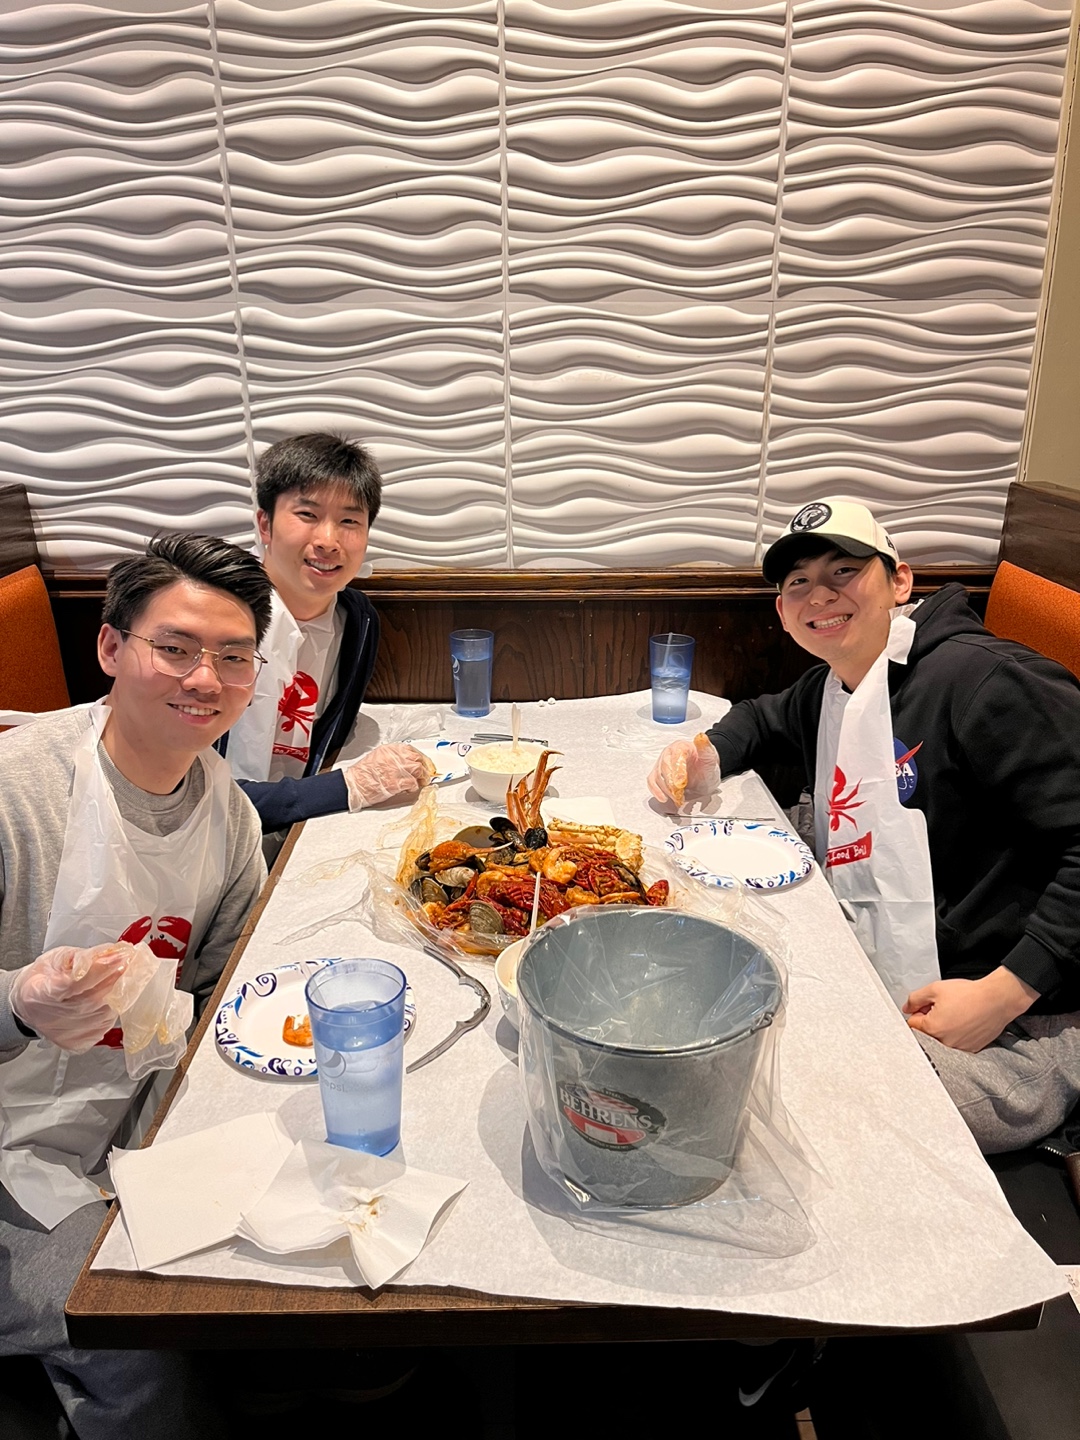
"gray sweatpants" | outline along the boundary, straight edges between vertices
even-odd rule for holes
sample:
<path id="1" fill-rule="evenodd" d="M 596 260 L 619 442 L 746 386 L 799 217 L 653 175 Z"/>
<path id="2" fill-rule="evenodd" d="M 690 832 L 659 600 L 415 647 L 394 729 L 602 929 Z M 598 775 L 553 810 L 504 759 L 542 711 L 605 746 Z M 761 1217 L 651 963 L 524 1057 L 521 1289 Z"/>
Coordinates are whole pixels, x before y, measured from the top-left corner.
<path id="1" fill-rule="evenodd" d="M 40 1357 L 76 1435 L 83 1440 L 215 1440 L 226 1432 L 203 1395 L 202 1386 L 187 1357 L 175 1352 L 74 1349 L 68 1342 L 64 1316 L 65 1301 L 105 1216 L 105 1204 L 92 1204 L 78 1210 L 50 1232 L 38 1224 L 0 1186 L 0 1354 Z"/>
<path id="2" fill-rule="evenodd" d="M 1022 1149 L 1058 1129 L 1080 1098 L 1080 1011 L 1058 1016 L 1020 1016 L 996 1042 L 975 1054 L 952 1049 L 921 1033 L 914 1032 L 984 1154 Z"/>

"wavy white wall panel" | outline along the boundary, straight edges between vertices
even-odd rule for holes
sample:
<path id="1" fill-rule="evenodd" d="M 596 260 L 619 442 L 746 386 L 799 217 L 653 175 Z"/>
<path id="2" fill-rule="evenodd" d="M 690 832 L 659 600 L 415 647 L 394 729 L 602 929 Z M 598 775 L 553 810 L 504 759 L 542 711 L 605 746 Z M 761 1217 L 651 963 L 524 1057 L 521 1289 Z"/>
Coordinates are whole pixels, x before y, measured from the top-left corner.
<path id="1" fill-rule="evenodd" d="M 854 4 L 840 0 L 796 0 L 794 14 L 780 263 L 780 294 L 788 298 L 812 293 L 815 298 L 921 300 L 960 296 L 1038 297 L 1053 173 L 1063 56 L 1069 21 L 1068 0 L 985 0 L 972 4 Z"/>
<path id="2" fill-rule="evenodd" d="M 481 565 L 507 562 L 498 49 L 495 5 L 307 4 L 296 1 L 272 9 L 224 2 L 217 8 L 231 197 L 255 448 L 298 429 L 328 425 L 372 444 L 389 484 L 385 507 L 372 539 L 375 563 Z"/>
<path id="3" fill-rule="evenodd" d="M 232 312 L 210 65 L 203 7 L 176 3 L 4 6 L 5 49 L 0 59 L 0 188 L 3 192 L 0 363 L 5 376 L 0 478 L 22 480 L 30 490 L 47 557 L 58 563 L 108 561 L 175 519 L 232 536 L 246 533 L 248 509 L 240 382 Z"/>
<path id="4" fill-rule="evenodd" d="M 512 510 L 515 560 L 522 565 L 644 565 L 699 561 L 746 565 L 753 560 L 768 328 L 765 305 L 771 289 L 784 63 L 783 6 L 739 8 L 645 0 L 641 4 L 564 4 L 507 0 L 508 269 L 511 309 Z"/>
<path id="5" fill-rule="evenodd" d="M 825 487 L 860 494 L 888 515 L 916 559 L 980 559 L 992 553 L 1018 450 L 1051 187 L 1069 0 L 924 0 L 906 5 L 835 0 L 447 0 L 265 0 L 90 0 L 77 4 L 0 0 L 0 187 L 1 476 L 27 482 L 50 561 L 99 565 L 170 522 L 242 538 L 250 532 L 248 455 L 297 429 L 333 425 L 371 442 L 390 481 L 372 557 L 385 566 L 750 564 L 796 504 Z"/>
<path id="6" fill-rule="evenodd" d="M 990 300 L 922 307 L 858 308 L 830 302 L 784 307 L 777 317 L 764 540 L 773 539 L 799 505 L 831 492 L 870 503 L 894 535 L 906 559 L 929 561 L 988 560 L 997 552 L 1007 484 L 1014 477 L 1036 320 L 1036 302 Z"/>

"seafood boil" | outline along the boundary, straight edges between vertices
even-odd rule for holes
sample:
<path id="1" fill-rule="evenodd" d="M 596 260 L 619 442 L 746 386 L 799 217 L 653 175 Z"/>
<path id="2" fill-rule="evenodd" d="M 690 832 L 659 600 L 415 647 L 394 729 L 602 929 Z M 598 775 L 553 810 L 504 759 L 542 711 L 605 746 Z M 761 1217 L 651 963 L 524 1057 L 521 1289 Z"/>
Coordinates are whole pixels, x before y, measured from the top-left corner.
<path id="1" fill-rule="evenodd" d="M 663 878 L 648 886 L 639 878 L 643 859 L 641 835 L 610 825 L 587 825 L 551 818 L 545 826 L 539 808 L 554 768 L 549 763 L 554 751 L 544 750 L 533 773 L 507 792 L 507 815 L 494 817 L 488 826 L 471 826 L 419 855 L 399 875 L 432 927 L 488 943 L 496 949 L 529 932 L 534 899 L 539 924 L 577 905 L 667 905 L 670 883 Z"/>

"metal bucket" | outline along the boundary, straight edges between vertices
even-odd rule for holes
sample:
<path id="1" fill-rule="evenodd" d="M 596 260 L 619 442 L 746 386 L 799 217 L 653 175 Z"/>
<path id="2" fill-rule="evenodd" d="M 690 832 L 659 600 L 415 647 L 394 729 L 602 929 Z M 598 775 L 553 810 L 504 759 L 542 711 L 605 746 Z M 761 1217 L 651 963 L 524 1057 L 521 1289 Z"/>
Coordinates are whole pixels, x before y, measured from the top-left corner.
<path id="1" fill-rule="evenodd" d="M 782 981 L 774 962 L 749 938 L 714 921 L 681 912 L 655 908 L 592 907 L 559 917 L 539 930 L 523 954 L 518 973 L 522 1073 L 533 1142 L 544 1170 L 578 1198 L 618 1206 L 668 1207 L 690 1203 L 710 1193 L 729 1176 L 763 1035 L 783 1003 Z"/>

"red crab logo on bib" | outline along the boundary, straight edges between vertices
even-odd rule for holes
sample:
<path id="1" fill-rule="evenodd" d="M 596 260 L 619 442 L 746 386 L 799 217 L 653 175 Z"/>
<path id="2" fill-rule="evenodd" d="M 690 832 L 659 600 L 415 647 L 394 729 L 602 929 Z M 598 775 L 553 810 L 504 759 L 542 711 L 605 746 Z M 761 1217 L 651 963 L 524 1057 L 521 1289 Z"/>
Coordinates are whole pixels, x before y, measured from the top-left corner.
<path id="1" fill-rule="evenodd" d="M 290 684 L 286 687 L 278 704 L 279 730 L 282 735 L 289 735 L 295 730 L 297 739 L 309 737 L 316 717 L 316 706 L 319 694 L 318 685 L 312 677 L 304 672 L 297 672 Z M 305 762 L 309 754 L 308 744 L 287 745 L 279 741 L 273 745 L 272 754 L 291 757 Z"/>
<path id="2" fill-rule="evenodd" d="M 155 920 L 148 914 L 132 922 L 119 937 L 120 941 L 136 945 L 145 941 L 152 953 L 161 958 L 176 959 L 178 981 L 190 939 L 192 927 L 191 921 L 184 917 L 165 915 Z M 123 1047 L 123 1029 L 118 1026 L 108 1031 L 97 1044 L 109 1048 L 118 1049 Z"/>
<path id="3" fill-rule="evenodd" d="M 120 941 L 136 945 L 144 941 L 153 953 L 162 958 L 175 958 L 178 963 L 178 975 L 181 964 L 186 955 L 192 928 L 191 921 L 183 917 L 165 915 L 156 920 L 147 915 L 131 923 L 119 937 Z"/>
<path id="4" fill-rule="evenodd" d="M 297 672 L 292 681 L 286 688 L 277 706 L 281 718 L 281 730 L 286 734 L 298 727 L 305 735 L 309 735 L 315 719 L 315 709 L 318 698 L 318 686 L 311 676 L 303 672 Z"/>

